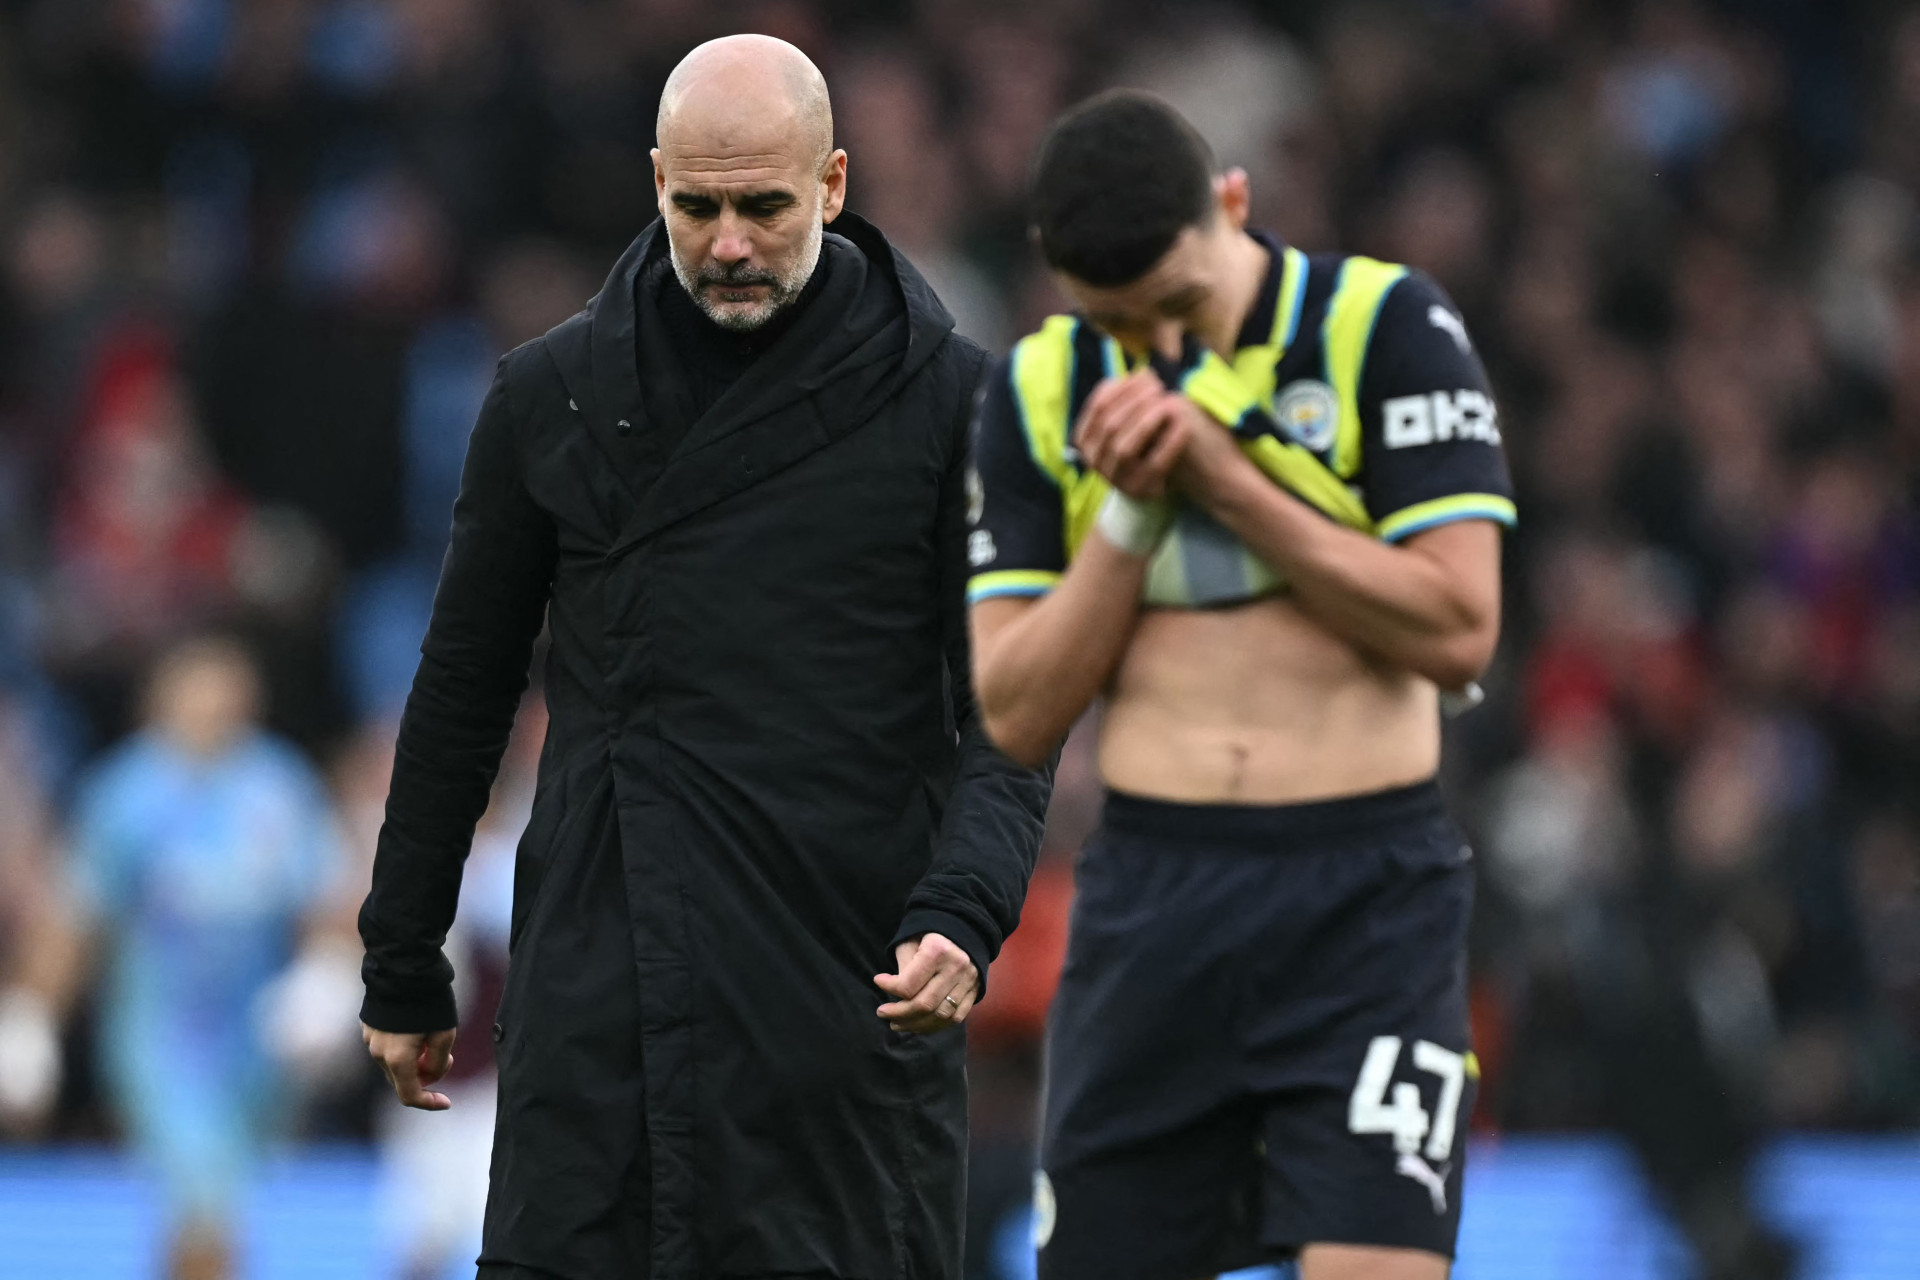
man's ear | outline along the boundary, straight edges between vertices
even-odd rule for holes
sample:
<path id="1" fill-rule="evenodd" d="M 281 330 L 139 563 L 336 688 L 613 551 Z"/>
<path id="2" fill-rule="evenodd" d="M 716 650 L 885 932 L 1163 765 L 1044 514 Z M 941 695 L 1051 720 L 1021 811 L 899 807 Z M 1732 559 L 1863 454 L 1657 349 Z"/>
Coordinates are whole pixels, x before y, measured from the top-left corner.
<path id="1" fill-rule="evenodd" d="M 1243 230 L 1249 221 L 1251 201 L 1249 178 L 1244 168 L 1234 167 L 1213 178 L 1213 188 L 1217 207 L 1235 230 Z"/>
<path id="2" fill-rule="evenodd" d="M 837 149 L 829 157 L 820 175 L 823 188 L 822 215 L 822 224 L 831 224 L 844 208 L 847 189 L 847 153 L 842 149 Z"/>
<path id="3" fill-rule="evenodd" d="M 664 216 L 666 211 L 665 187 L 666 183 L 660 148 L 655 148 L 650 151 L 656 197 L 656 203 L 659 213 Z"/>

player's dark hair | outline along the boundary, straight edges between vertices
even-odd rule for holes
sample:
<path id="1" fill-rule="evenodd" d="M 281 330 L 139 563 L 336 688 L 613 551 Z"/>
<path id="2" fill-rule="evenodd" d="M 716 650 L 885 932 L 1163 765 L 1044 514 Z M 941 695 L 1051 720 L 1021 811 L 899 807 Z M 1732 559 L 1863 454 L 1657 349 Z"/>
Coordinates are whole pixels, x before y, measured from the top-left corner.
<path id="1" fill-rule="evenodd" d="M 1051 266 L 1091 285 L 1108 288 L 1140 278 L 1165 254 L 1185 227 L 1204 225 L 1212 215 L 1214 159 L 1210 146 L 1185 119 L 1159 97 L 1138 90 L 1112 90 L 1088 99 L 1056 119 L 1040 143 L 1032 171 L 1031 213 L 1043 256 Z"/>

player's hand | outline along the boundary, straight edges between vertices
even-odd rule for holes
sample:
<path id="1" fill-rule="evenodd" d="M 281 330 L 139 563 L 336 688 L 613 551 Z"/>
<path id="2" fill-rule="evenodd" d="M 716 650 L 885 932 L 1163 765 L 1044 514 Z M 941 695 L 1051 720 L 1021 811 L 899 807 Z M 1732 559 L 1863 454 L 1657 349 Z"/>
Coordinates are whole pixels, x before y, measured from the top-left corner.
<path id="1" fill-rule="evenodd" d="M 1075 427 L 1074 442 L 1086 463 L 1127 496 L 1145 500 L 1165 496 L 1170 471 L 1185 447 L 1192 421 L 1177 411 L 1184 398 L 1168 392 L 1156 374 L 1144 369 L 1122 377 L 1103 380 L 1088 396 Z"/>
<path id="2" fill-rule="evenodd" d="M 452 1048 L 457 1034 L 454 1028 L 427 1033 L 403 1033 L 380 1031 L 362 1023 L 363 1039 L 371 1056 L 379 1062 L 402 1104 L 422 1110 L 439 1111 L 449 1109 L 452 1102 L 447 1095 L 426 1090 L 425 1086 L 436 1083 L 446 1075 L 453 1062 Z"/>
<path id="3" fill-rule="evenodd" d="M 1174 462 L 1170 478 L 1172 486 L 1204 506 L 1231 482 L 1244 480 L 1258 475 L 1258 468 L 1245 454 L 1231 432 L 1203 410 L 1183 397 L 1173 397 L 1180 402 L 1172 410 L 1185 425 L 1186 446 Z"/>
<path id="4" fill-rule="evenodd" d="M 896 1031 L 925 1034 L 964 1023 L 979 994 L 979 972 L 964 950 L 942 935 L 930 932 L 896 946 L 897 973 L 875 975 L 875 984 L 894 1000 L 880 1006 L 876 1012 Z"/>

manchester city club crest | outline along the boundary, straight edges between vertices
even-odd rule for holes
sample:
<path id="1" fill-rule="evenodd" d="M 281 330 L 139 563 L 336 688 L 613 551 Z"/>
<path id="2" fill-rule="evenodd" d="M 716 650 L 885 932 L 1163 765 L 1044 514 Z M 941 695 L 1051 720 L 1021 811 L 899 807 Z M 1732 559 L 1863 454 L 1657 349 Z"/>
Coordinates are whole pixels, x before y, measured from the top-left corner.
<path id="1" fill-rule="evenodd" d="M 1288 384 L 1275 399 L 1275 416 L 1278 426 L 1285 437 L 1316 453 L 1323 452 L 1333 444 L 1337 426 L 1338 404 L 1334 390 L 1326 383 L 1311 379 L 1301 379 Z"/>

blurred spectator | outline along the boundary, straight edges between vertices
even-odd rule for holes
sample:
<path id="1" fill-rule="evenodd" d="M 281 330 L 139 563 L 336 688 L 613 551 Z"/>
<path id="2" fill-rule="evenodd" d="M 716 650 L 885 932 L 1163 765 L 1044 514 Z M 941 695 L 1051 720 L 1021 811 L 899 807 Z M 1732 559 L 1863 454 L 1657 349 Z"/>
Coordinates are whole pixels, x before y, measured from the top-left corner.
<path id="1" fill-rule="evenodd" d="M 81 662 L 94 654 L 144 656 L 147 644 L 222 609 L 232 598 L 231 560 L 234 543 L 250 511 L 246 500 L 217 474 L 205 453 L 186 388 L 175 373 L 164 339 L 151 331 L 129 330 L 108 343 L 93 379 L 92 402 L 72 445 L 71 478 L 54 533 L 62 580 L 56 597 L 65 615 L 60 646 Z"/>
<path id="2" fill-rule="evenodd" d="M 58 1095 L 63 1067 L 54 1003 L 65 993 L 72 961 L 70 939 L 61 926 L 60 895 L 52 847 L 52 815 L 33 754 L 30 719 L 16 694 L 0 685 L 0 1135 L 32 1137 L 43 1131 Z"/>
<path id="3" fill-rule="evenodd" d="M 340 865 L 338 838 L 320 780 L 296 751 L 257 729 L 259 678 L 248 656 L 231 641 L 201 638 L 171 648 L 148 683 L 146 727 L 96 765 L 81 791 L 72 836 L 71 889 L 81 927 L 97 938 L 104 969 L 100 1007 L 102 1074 L 131 1139 L 160 1175 L 173 1239 L 168 1274 L 178 1280 L 210 1280 L 231 1274 L 229 1227 L 262 1143 L 284 1117 L 286 1099 L 275 1086 L 261 1025 L 261 993 L 289 959 L 305 913 L 318 903 Z"/>

